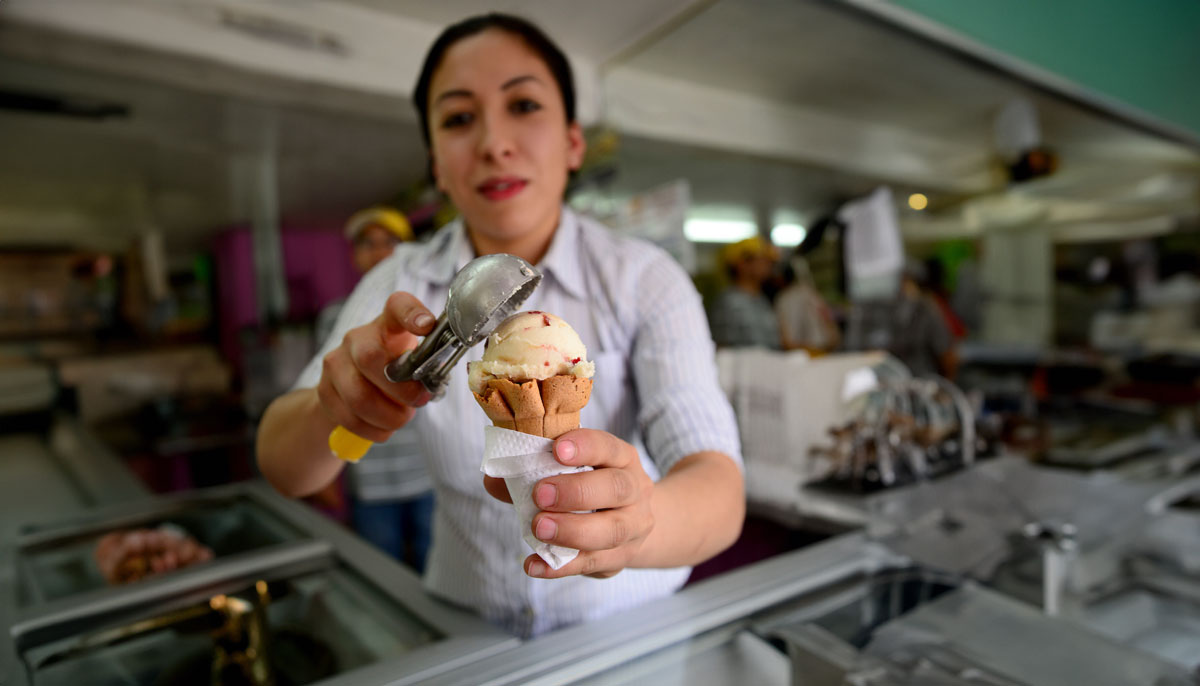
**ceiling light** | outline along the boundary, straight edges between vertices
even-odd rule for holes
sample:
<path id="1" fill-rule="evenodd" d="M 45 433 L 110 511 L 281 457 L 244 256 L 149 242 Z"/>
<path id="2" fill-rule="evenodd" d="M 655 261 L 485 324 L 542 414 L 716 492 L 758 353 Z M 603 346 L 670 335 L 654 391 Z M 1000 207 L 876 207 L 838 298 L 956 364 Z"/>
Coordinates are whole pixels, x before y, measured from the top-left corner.
<path id="1" fill-rule="evenodd" d="M 908 201 L 909 207 L 918 211 L 924 210 L 928 205 L 928 199 L 924 194 L 918 193 L 914 193 L 909 196 Z"/>
<path id="2" fill-rule="evenodd" d="M 806 230 L 804 226 L 792 223 L 782 223 L 774 226 L 771 231 L 771 238 L 772 242 L 779 246 L 786 247 L 791 247 L 799 245 L 804 239 L 806 235 Z"/>
<path id="3" fill-rule="evenodd" d="M 736 242 L 756 235 L 758 229 L 752 221 L 701 219 L 689 219 L 685 222 L 684 229 L 685 237 L 689 240 L 695 242 L 726 243 Z"/>

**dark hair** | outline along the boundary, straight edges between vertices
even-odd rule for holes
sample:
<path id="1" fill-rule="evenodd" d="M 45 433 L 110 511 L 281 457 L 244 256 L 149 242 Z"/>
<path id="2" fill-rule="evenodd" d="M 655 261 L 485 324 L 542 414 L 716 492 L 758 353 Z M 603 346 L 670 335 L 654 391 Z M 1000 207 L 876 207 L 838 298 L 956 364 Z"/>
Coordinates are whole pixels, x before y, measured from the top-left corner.
<path id="1" fill-rule="evenodd" d="M 458 41 L 493 28 L 502 30 L 522 38 L 540 57 L 549 69 L 558 85 L 563 100 L 567 123 L 574 122 L 576 118 L 574 85 L 570 66 L 564 53 L 538 27 L 526 20 L 512 15 L 497 13 L 489 13 L 468 18 L 446 28 L 429 49 L 413 92 L 413 101 L 421 127 L 422 136 L 426 146 L 430 147 L 430 133 L 428 115 L 429 90 L 434 73 L 441 63 L 448 49 Z"/>

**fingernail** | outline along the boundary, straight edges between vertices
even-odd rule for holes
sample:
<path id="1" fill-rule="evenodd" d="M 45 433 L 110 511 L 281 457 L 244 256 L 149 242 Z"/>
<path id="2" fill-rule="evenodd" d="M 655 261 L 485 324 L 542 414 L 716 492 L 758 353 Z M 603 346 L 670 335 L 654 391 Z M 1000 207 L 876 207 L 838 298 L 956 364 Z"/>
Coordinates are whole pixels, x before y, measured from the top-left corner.
<path id="1" fill-rule="evenodd" d="M 563 440 L 556 443 L 555 448 L 556 455 L 561 462 L 569 462 L 573 460 L 577 453 L 577 446 L 573 441 Z"/>
<path id="2" fill-rule="evenodd" d="M 535 560 L 528 565 L 528 575 L 532 577 L 540 577 L 544 576 L 547 570 L 547 566 L 543 562 Z"/>
<path id="3" fill-rule="evenodd" d="M 421 328 L 427 327 L 433 324 L 435 320 L 431 314 L 427 313 L 420 313 L 413 319 L 414 326 Z"/>
<path id="4" fill-rule="evenodd" d="M 541 508 L 545 509 L 554 505 L 557 494 L 556 487 L 551 484 L 542 484 L 536 488 L 534 496 L 535 503 Z"/>
<path id="5" fill-rule="evenodd" d="M 535 534 L 538 539 L 547 542 L 551 542 L 556 534 L 557 526 L 555 522 L 548 517 L 544 517 L 536 524 Z"/>

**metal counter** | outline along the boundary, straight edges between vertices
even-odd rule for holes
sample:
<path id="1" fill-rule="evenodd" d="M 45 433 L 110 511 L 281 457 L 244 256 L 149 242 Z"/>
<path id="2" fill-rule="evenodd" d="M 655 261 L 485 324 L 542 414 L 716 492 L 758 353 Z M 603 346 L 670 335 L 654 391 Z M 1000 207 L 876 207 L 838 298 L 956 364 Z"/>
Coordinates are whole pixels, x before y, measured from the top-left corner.
<path id="1" fill-rule="evenodd" d="M 10 640 L 0 650 L 0 684 L 7 686 L 90 683 L 122 684 L 185 683 L 161 678 L 204 669 L 207 649 L 197 612 L 216 598 L 270 597 L 262 611 L 278 636 L 288 636 L 295 664 L 333 661 L 338 669 L 300 683 L 345 686 L 686 683 L 839 686 L 852 676 L 859 684 L 1056 684 L 1085 661 L 1091 684 L 1187 684 L 1199 642 L 1187 634 L 1200 624 L 1200 593 L 1190 561 L 1200 519 L 1189 503 L 1200 500 L 1200 480 L 1165 488 L 1163 481 L 1126 482 L 1110 474 L 1046 470 L 1018 458 L 1001 458 L 920 486 L 841 500 L 858 511 L 866 528 L 691 585 L 669 598 L 521 643 L 470 614 L 428 597 L 413 573 L 309 508 L 279 496 L 264 482 L 250 482 L 165 497 L 149 497 L 128 484 L 99 485 L 103 479 L 120 479 L 87 459 L 87 435 L 69 431 L 54 439 L 7 437 L 20 456 L 4 466 L 15 478 L 45 480 L 34 503 L 9 477 L 0 480 L 42 520 L 7 537 L 0 572 L 0 621 Z M 107 586 L 89 559 L 98 537 L 111 529 L 165 525 L 181 527 L 217 551 L 216 560 L 124 586 Z M 1029 522 L 1074 524 L 1072 555 L 1062 569 L 1063 616 L 1039 612 L 1045 542 L 1020 538 Z M 1184 552 L 1165 569 L 1154 535 Z M 101 504 L 113 492 L 129 502 Z M 74 441 L 76 454 L 65 459 L 60 453 Z"/>
<path id="2" fill-rule="evenodd" d="M 21 526 L 40 521 L 56 519 L 93 507 L 149 497 L 149 492 L 123 464 L 92 436 L 75 420 L 64 415 L 56 415 L 46 433 L 0 434 L 0 504 L 0 545 L 13 541 Z"/>
<path id="3" fill-rule="evenodd" d="M 246 482 L 168 496 L 149 496 L 117 460 L 74 423 L 58 422 L 50 433 L 0 437 L 0 487 L 5 506 L 0 571 L 0 623 L 9 638 L 0 648 L 0 685 L 19 686 L 50 684 L 114 684 L 184 683 L 163 674 L 206 674 L 205 654 L 211 655 L 210 623 L 198 619 L 208 605 L 254 598 L 256 591 L 270 601 L 261 608 L 274 642 L 285 647 L 295 663 L 307 660 L 323 671 L 318 683 L 339 686 L 421 682 L 432 675 L 519 645 L 519 641 L 468 612 L 428 597 L 417 575 L 305 505 L 281 497 L 264 482 Z M 164 526 L 179 527 L 215 551 L 214 560 L 118 586 L 108 586 L 91 557 L 98 539 L 109 531 Z M 314 683 L 308 675 L 296 682 Z"/>
<path id="4" fill-rule="evenodd" d="M 918 566 L 865 539 L 862 534 L 849 534 L 690 586 L 671 597 L 611 617 L 537 638 L 515 649 L 429 679 L 432 686 L 511 686 L 677 684 L 712 686 L 741 683 L 769 686 L 907 686 L 935 684 L 970 686 L 1062 686 L 1065 675 L 1078 674 L 1095 686 L 1126 686 L 1130 683 L 1185 686 L 1194 683 L 1186 669 L 1039 611 L 965 579 Z"/>
<path id="5" fill-rule="evenodd" d="M 882 548 L 866 543 L 860 535 L 850 534 L 795 552 L 776 557 L 690 586 L 671 596 L 601 620 L 571 627 L 528 641 L 519 648 L 429 679 L 428 686 L 473 685 L 482 686 L 561 684 L 581 682 L 660 651 L 671 651 L 675 675 L 683 674 L 697 654 L 719 646 L 729 659 L 740 659 L 748 650 L 723 646 L 748 616 L 804 595 L 825 589 L 849 578 L 864 575 L 889 564 L 903 562 Z M 720 640 L 708 634 L 713 631 L 723 632 Z"/>

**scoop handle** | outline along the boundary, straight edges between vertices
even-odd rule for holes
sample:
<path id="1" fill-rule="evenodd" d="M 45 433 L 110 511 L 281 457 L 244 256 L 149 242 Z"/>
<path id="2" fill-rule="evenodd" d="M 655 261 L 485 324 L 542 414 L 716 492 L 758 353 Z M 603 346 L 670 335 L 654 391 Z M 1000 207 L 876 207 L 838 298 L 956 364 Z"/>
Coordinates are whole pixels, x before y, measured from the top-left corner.
<path id="1" fill-rule="evenodd" d="M 344 427 L 339 425 L 330 433 L 328 441 L 329 446 L 334 455 L 345 461 L 353 463 L 359 461 L 374 443 L 353 433 Z"/>

